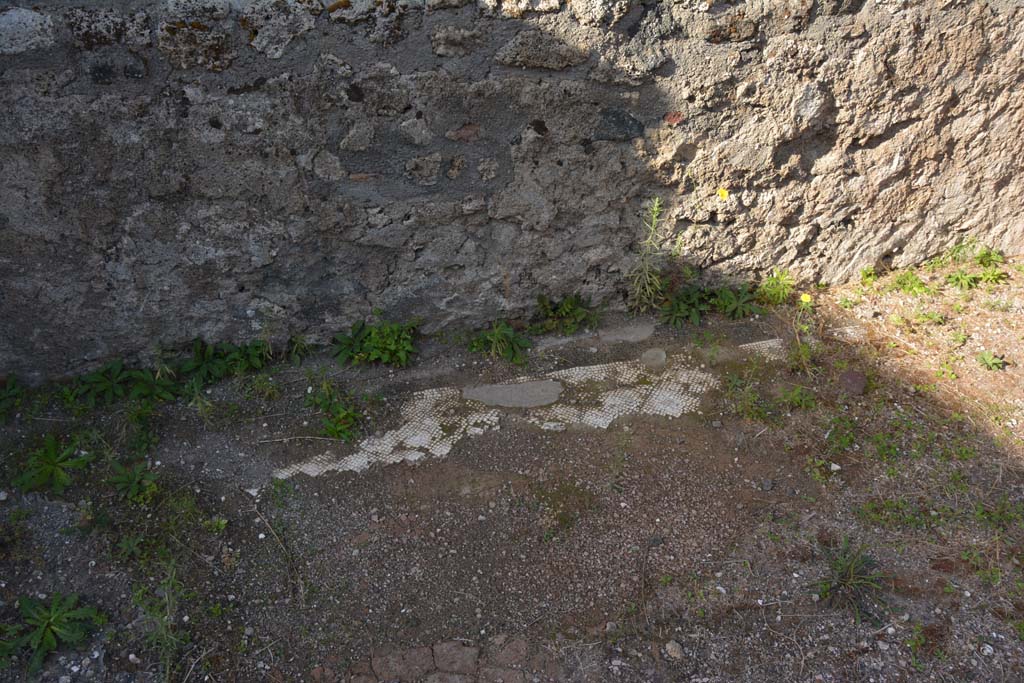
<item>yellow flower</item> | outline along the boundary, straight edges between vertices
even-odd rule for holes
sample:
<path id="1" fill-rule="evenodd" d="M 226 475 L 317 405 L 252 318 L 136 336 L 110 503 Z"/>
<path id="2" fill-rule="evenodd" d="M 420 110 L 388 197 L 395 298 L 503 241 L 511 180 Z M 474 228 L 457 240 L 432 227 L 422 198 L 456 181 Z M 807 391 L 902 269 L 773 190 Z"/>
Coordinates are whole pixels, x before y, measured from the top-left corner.
<path id="1" fill-rule="evenodd" d="M 728 199 L 729 193 L 727 189 L 723 188 L 718 188 L 717 193 L 719 198 L 724 201 Z"/>
<path id="2" fill-rule="evenodd" d="M 800 298 L 800 301 L 806 304 L 811 303 L 812 299 L 812 298 L 809 294 L 805 293 L 803 293 Z"/>

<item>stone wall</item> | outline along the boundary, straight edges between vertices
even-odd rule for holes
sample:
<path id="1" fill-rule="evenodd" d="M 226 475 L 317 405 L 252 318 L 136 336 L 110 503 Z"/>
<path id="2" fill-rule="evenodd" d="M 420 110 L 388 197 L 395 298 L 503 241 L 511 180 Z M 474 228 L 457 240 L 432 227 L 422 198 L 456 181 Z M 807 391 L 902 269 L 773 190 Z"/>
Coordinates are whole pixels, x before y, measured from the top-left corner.
<path id="1" fill-rule="evenodd" d="M 62 2 L 0 3 L 0 375 L 10 371 L 29 381 L 82 370 L 112 356 L 133 357 L 193 339 L 238 340 L 302 333 L 321 338 L 380 308 L 391 318 L 423 317 L 430 329 L 523 314 L 539 293 L 580 293 L 612 306 L 621 305 L 646 199 L 660 195 L 667 205 L 664 236 L 668 258 L 700 267 L 711 277 L 750 277 L 778 265 L 807 280 L 846 281 L 865 265 L 912 265 L 970 234 L 1014 254 L 1024 245 L 1024 9 L 1013 0 L 751 0 L 746 2 L 603 0 L 202 0 Z"/>

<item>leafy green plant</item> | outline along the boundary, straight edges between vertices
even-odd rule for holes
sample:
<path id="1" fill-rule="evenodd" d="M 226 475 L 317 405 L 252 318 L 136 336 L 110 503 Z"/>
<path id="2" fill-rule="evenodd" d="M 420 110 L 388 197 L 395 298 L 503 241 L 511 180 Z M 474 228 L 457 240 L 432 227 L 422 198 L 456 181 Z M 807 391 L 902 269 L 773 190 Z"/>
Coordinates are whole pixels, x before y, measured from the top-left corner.
<path id="1" fill-rule="evenodd" d="M 78 383 L 78 391 L 81 398 L 89 407 L 93 407 L 101 400 L 106 404 L 112 403 L 116 400 L 124 397 L 131 377 L 130 371 L 126 370 L 122 360 L 116 360 L 108 363 L 95 372 L 82 376 Z"/>
<path id="2" fill-rule="evenodd" d="M 963 291 L 969 290 L 975 288 L 980 280 L 980 276 L 968 272 L 961 268 L 947 275 L 946 278 L 947 283 L 954 287 Z"/>
<path id="3" fill-rule="evenodd" d="M 698 287 L 691 285 L 677 289 L 667 296 L 660 308 L 662 322 L 676 328 L 681 328 L 684 323 L 688 322 L 693 325 L 699 325 L 703 314 L 710 308 L 706 292 Z"/>
<path id="4" fill-rule="evenodd" d="M 873 266 L 869 266 L 860 270 L 860 279 L 861 285 L 867 287 L 872 285 L 877 281 L 878 277 Z"/>
<path id="5" fill-rule="evenodd" d="M 1009 274 L 995 266 L 988 266 L 978 276 L 980 282 L 992 285 L 997 285 L 1006 282 L 1009 278 Z"/>
<path id="6" fill-rule="evenodd" d="M 146 640 L 157 651 L 164 679 L 169 681 L 174 679 L 175 666 L 180 650 L 189 640 L 187 632 L 180 626 L 179 607 L 184 597 L 184 586 L 178 577 L 176 565 L 168 561 L 164 566 L 164 576 L 155 590 L 143 584 L 133 590 L 133 603 L 142 611 L 146 618 L 148 629 Z"/>
<path id="7" fill-rule="evenodd" d="M 111 465 L 114 474 L 108 480 L 114 487 L 120 497 L 138 505 L 145 506 L 151 503 L 158 490 L 157 481 L 157 473 L 149 469 L 145 462 L 140 462 L 133 465 L 124 465 L 114 460 Z"/>
<path id="8" fill-rule="evenodd" d="M 897 291 L 914 296 L 918 296 L 926 294 L 931 294 L 934 290 L 930 287 L 913 271 L 903 271 L 894 278 L 886 289 L 889 291 Z"/>
<path id="9" fill-rule="evenodd" d="M 930 324 L 938 326 L 944 325 L 946 321 L 945 317 L 941 313 L 933 311 L 919 312 L 915 317 L 915 321 L 921 324 Z"/>
<path id="10" fill-rule="evenodd" d="M 756 291 L 757 300 L 764 304 L 775 305 L 780 305 L 786 302 L 794 292 L 795 281 L 786 270 L 774 269 L 770 274 L 759 286 Z"/>
<path id="11" fill-rule="evenodd" d="M 263 369 L 273 356 L 273 352 L 269 343 L 263 340 L 259 340 L 237 346 L 226 342 L 217 346 L 217 352 L 224 360 L 231 373 L 241 375 L 249 372 Z"/>
<path id="12" fill-rule="evenodd" d="M 794 386 L 793 388 L 782 392 L 782 400 L 791 410 L 798 409 L 812 409 L 815 405 L 815 398 L 813 392 L 801 386 Z"/>
<path id="13" fill-rule="evenodd" d="M 294 335 L 288 339 L 288 349 L 287 353 L 289 359 L 292 364 L 297 366 L 302 364 L 303 360 L 311 353 L 312 349 L 309 343 L 303 335 Z"/>
<path id="14" fill-rule="evenodd" d="M 862 612 L 870 615 L 873 611 L 868 603 L 882 588 L 883 575 L 878 571 L 875 561 L 867 554 L 864 546 L 852 547 L 849 538 L 845 538 L 839 548 L 828 551 L 828 573 L 816 583 L 816 593 L 822 601 L 831 606 L 852 610 L 859 624 Z"/>
<path id="15" fill-rule="evenodd" d="M 659 258 L 659 225 L 661 214 L 663 209 L 661 199 L 656 197 L 651 202 L 643 222 L 644 236 L 640 243 L 637 261 L 628 276 L 630 286 L 629 299 L 630 306 L 634 311 L 643 312 L 653 307 L 661 297 L 665 284 L 661 274 L 661 262 Z"/>
<path id="16" fill-rule="evenodd" d="M 128 448 L 137 456 L 142 457 L 158 444 L 159 438 L 151 424 L 151 419 L 154 413 L 154 404 L 148 400 L 143 400 L 129 406 L 126 412 L 126 440 Z"/>
<path id="17" fill-rule="evenodd" d="M 588 300 L 576 294 L 574 294 L 557 301 L 550 299 L 544 295 L 537 296 L 537 316 L 540 320 L 530 327 L 530 332 L 536 334 L 542 334 L 555 332 L 567 336 L 574 334 L 582 327 L 593 327 L 597 324 L 599 316 L 596 312 L 590 309 Z"/>
<path id="18" fill-rule="evenodd" d="M 101 626 L 106 623 L 105 617 L 92 607 L 79 607 L 77 594 L 66 595 L 55 593 L 48 605 L 31 597 L 22 597 L 17 601 L 23 622 L 7 629 L 7 639 L 0 641 L 0 670 L 9 665 L 9 658 L 25 648 L 31 649 L 28 668 L 30 674 L 40 670 L 47 655 L 62 646 L 76 645 L 82 642 L 94 626 Z"/>
<path id="19" fill-rule="evenodd" d="M 227 361 L 214 345 L 208 344 L 199 338 L 193 342 L 192 356 L 181 365 L 181 371 L 192 379 L 193 383 L 192 389 L 206 385 L 226 377 L 230 369 Z"/>
<path id="20" fill-rule="evenodd" d="M 716 290 L 712 302 L 717 311 L 733 319 L 744 319 L 762 311 L 756 304 L 756 298 L 755 293 L 751 291 L 749 285 L 743 285 L 737 288 L 724 287 Z"/>
<path id="21" fill-rule="evenodd" d="M 990 371 L 995 371 L 1002 370 L 1007 366 L 1007 361 L 1001 356 L 996 355 L 988 350 L 984 350 L 978 354 L 977 359 L 981 366 Z"/>
<path id="22" fill-rule="evenodd" d="M 834 453 L 839 453 L 847 451 L 853 447 L 856 439 L 856 423 L 851 419 L 844 416 L 835 416 L 829 422 L 828 429 L 825 435 L 825 441 L 830 451 Z"/>
<path id="23" fill-rule="evenodd" d="M 0 390 L 0 421 L 5 420 L 9 414 L 14 412 L 21 407 L 25 397 L 25 391 L 14 376 L 7 378 Z"/>
<path id="24" fill-rule="evenodd" d="M 1004 263 L 1004 257 L 1002 253 L 996 250 L 986 246 L 982 246 L 975 252 L 974 259 L 975 263 L 979 266 L 986 268 L 997 266 Z"/>
<path id="25" fill-rule="evenodd" d="M 121 558 L 136 560 L 143 558 L 144 537 L 141 535 L 127 535 L 120 538 L 116 545 L 117 553 Z"/>
<path id="26" fill-rule="evenodd" d="M 23 491 L 48 490 L 58 495 L 62 494 L 72 482 L 72 471 L 84 469 L 92 459 L 92 455 L 85 453 L 78 455 L 78 444 L 73 440 L 67 444 L 61 443 L 56 436 L 48 434 L 41 447 L 29 453 L 22 472 L 13 481 L 14 486 Z"/>
<path id="27" fill-rule="evenodd" d="M 149 369 L 129 371 L 129 375 L 133 383 L 129 396 L 133 399 L 138 399 L 150 401 L 174 401 L 177 384 L 166 374 L 156 373 Z"/>
<path id="28" fill-rule="evenodd" d="M 251 399 L 258 399 L 266 401 L 275 400 L 281 397 L 281 391 L 280 387 L 271 376 L 265 373 L 260 373 L 252 377 L 247 383 L 244 390 L 245 395 Z"/>
<path id="29" fill-rule="evenodd" d="M 331 381 L 324 378 L 317 390 L 308 394 L 306 401 L 307 405 L 317 408 L 326 415 L 322 424 L 322 435 L 350 442 L 358 436 L 365 417 L 356 400 L 352 395 L 339 391 Z"/>
<path id="30" fill-rule="evenodd" d="M 520 335 L 504 320 L 494 322 L 489 330 L 481 331 L 469 342 L 469 351 L 483 353 L 495 358 L 500 357 L 516 365 L 525 365 L 527 358 L 527 351 L 532 345 L 529 339 Z"/>
<path id="31" fill-rule="evenodd" d="M 215 516 L 207 520 L 204 520 L 203 525 L 204 528 L 211 533 L 218 534 L 223 532 L 227 528 L 228 520 L 221 516 Z"/>
<path id="32" fill-rule="evenodd" d="M 353 325 L 348 335 L 338 333 L 333 339 L 333 351 L 337 361 L 341 365 L 349 364 L 378 363 L 399 367 L 405 367 L 416 352 L 414 338 L 418 325 L 414 323 L 402 323 L 382 322 L 373 326 L 361 321 Z"/>

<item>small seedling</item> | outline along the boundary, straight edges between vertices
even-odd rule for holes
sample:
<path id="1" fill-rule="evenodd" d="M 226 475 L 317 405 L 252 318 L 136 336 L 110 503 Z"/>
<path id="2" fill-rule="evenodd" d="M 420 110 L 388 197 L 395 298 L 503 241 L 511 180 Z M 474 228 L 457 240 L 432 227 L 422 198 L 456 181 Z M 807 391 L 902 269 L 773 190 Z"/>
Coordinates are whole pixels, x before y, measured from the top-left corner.
<path id="1" fill-rule="evenodd" d="M 23 472 L 13 480 L 13 485 L 23 491 L 47 490 L 58 495 L 62 494 L 72 482 L 72 471 L 84 469 L 92 459 L 91 455 L 85 453 L 78 455 L 78 444 L 74 441 L 68 444 L 61 443 L 53 434 L 46 436 L 42 447 L 33 451 L 28 455 Z"/>
<path id="2" fill-rule="evenodd" d="M 951 344 L 954 348 L 958 348 L 963 346 L 967 342 L 969 338 L 969 334 L 962 330 L 953 333 L 950 338 Z"/>
<path id="3" fill-rule="evenodd" d="M 529 339 L 520 335 L 505 321 L 496 321 L 489 330 L 482 331 L 470 341 L 469 350 L 475 352 L 484 353 L 494 358 L 502 358 L 516 365 L 524 365 L 527 359 L 526 355 L 531 343 Z"/>
<path id="4" fill-rule="evenodd" d="M 190 377 L 194 384 L 193 389 L 197 386 L 198 388 L 226 377 L 230 369 L 226 360 L 214 345 L 208 344 L 197 338 L 193 343 L 192 356 L 183 363 L 181 368 L 182 372 Z"/>
<path id="5" fill-rule="evenodd" d="M 241 375 L 249 372 L 263 369 L 273 356 L 273 352 L 269 343 L 264 340 L 260 340 L 238 346 L 227 343 L 217 345 L 217 351 L 223 358 L 230 371 L 236 375 Z"/>
<path id="6" fill-rule="evenodd" d="M 9 658 L 25 648 L 31 649 L 28 670 L 32 674 L 40 669 L 47 655 L 62 646 L 79 644 L 85 639 L 93 626 L 102 626 L 107 620 L 93 607 L 78 607 L 78 596 L 74 594 L 66 596 L 55 592 L 49 606 L 31 597 L 21 597 L 17 602 L 24 623 L 6 629 L 9 640 L 0 640 L 0 670 L 9 665 Z"/>
<path id="7" fill-rule="evenodd" d="M 748 285 L 743 285 L 735 289 L 726 287 L 716 290 L 712 303 L 717 311 L 733 319 L 744 319 L 761 312 L 761 308 L 755 304 L 756 298 Z"/>
<path id="8" fill-rule="evenodd" d="M 1006 282 L 1009 278 L 1009 274 L 995 266 L 991 266 L 984 269 L 978 277 L 982 283 L 993 285 L 997 285 Z"/>
<path id="9" fill-rule="evenodd" d="M 628 275 L 630 287 L 629 300 L 630 307 L 635 311 L 642 312 L 654 306 L 664 291 L 664 281 L 660 273 L 659 244 L 659 223 L 662 210 L 661 198 L 656 197 L 650 204 L 648 211 L 643 221 L 644 237 L 640 243 L 637 262 Z"/>
<path id="10" fill-rule="evenodd" d="M 759 285 L 756 293 L 757 299 L 763 303 L 773 305 L 780 305 L 786 302 L 793 292 L 795 285 L 795 281 L 786 270 L 776 269 Z"/>
<path id="11" fill-rule="evenodd" d="M 874 267 L 870 266 L 860 270 L 860 281 L 862 286 L 868 287 L 874 284 L 878 278 Z"/>
<path id="12" fill-rule="evenodd" d="M 688 286 L 679 289 L 670 294 L 661 305 L 661 322 L 676 328 L 681 328 L 684 323 L 688 322 L 693 325 L 699 325 L 703 314 L 709 309 L 709 303 L 705 292 L 696 286 Z"/>
<path id="13" fill-rule="evenodd" d="M 588 300 L 574 293 L 558 301 L 553 300 L 544 295 L 538 296 L 537 301 L 538 306 L 537 315 L 539 321 L 530 327 L 531 334 L 543 334 L 555 332 L 567 336 L 574 334 L 582 327 L 594 327 L 598 320 L 598 314 L 590 308 Z"/>
<path id="14" fill-rule="evenodd" d="M 105 365 L 101 369 L 80 378 L 78 385 L 78 392 L 83 401 L 90 407 L 95 407 L 99 400 L 109 404 L 125 396 L 128 383 L 131 378 L 129 371 L 125 369 L 122 361 L 116 360 Z"/>
<path id="15" fill-rule="evenodd" d="M 791 389 L 782 393 L 782 400 L 791 410 L 796 409 L 812 409 L 815 405 L 815 398 L 813 392 L 801 386 L 796 386 Z"/>
<path id="16" fill-rule="evenodd" d="M 847 537 L 837 550 L 829 552 L 829 567 L 828 574 L 817 582 L 816 591 L 820 599 L 829 605 L 852 610 L 859 624 L 862 613 L 871 614 L 869 602 L 882 588 L 883 575 L 877 571 L 875 562 L 865 551 L 864 546 L 853 547 Z"/>
<path id="17" fill-rule="evenodd" d="M 919 312 L 915 318 L 916 322 L 920 324 L 930 324 L 938 326 L 944 325 L 946 321 L 944 316 L 941 313 L 933 311 Z"/>
<path id="18" fill-rule="evenodd" d="M 247 397 L 251 399 L 259 399 L 265 401 L 271 401 L 280 398 L 281 394 L 280 386 L 276 383 L 272 377 L 265 373 L 261 373 L 252 377 L 247 383 L 244 390 Z"/>
<path id="19" fill-rule="evenodd" d="M 165 373 L 155 373 L 150 369 L 129 371 L 129 375 L 133 383 L 129 394 L 131 398 L 148 401 L 174 401 L 177 384 Z"/>
<path id="20" fill-rule="evenodd" d="M 925 294 L 929 294 L 933 293 L 933 289 L 926 285 L 917 274 L 912 271 L 904 271 L 894 278 L 887 289 L 890 291 L 899 291 L 916 297 Z"/>
<path id="21" fill-rule="evenodd" d="M 5 420 L 9 414 L 13 413 L 20 408 L 25 397 L 25 391 L 14 377 L 8 377 L 0 389 L 0 421 Z"/>
<path id="22" fill-rule="evenodd" d="M 400 323 L 384 322 L 374 325 L 369 325 L 362 321 L 354 324 L 348 335 L 338 333 L 333 339 L 333 352 L 339 365 L 358 365 L 366 363 L 372 364 L 376 363 L 398 367 L 405 367 L 416 352 L 414 338 L 418 325 L 414 323 Z"/>
<path id="23" fill-rule="evenodd" d="M 974 255 L 974 260 L 976 264 L 984 268 L 994 267 L 1004 263 L 1004 257 L 1000 251 L 985 246 L 981 246 Z"/>
<path id="24" fill-rule="evenodd" d="M 149 469 L 147 465 L 143 462 L 128 466 L 115 461 L 110 464 L 114 473 L 108 481 L 115 489 L 120 497 L 136 505 L 145 506 L 150 504 L 158 489 L 156 482 L 157 473 Z"/>
<path id="25" fill-rule="evenodd" d="M 991 351 L 985 350 L 977 355 L 978 363 L 987 370 L 994 371 L 1003 370 L 1006 366 L 1008 364 L 1004 357 L 993 354 Z"/>
<path id="26" fill-rule="evenodd" d="M 946 280 L 948 284 L 962 291 L 966 291 L 975 288 L 980 280 L 980 276 L 975 274 L 969 273 L 961 268 L 947 275 Z"/>
<path id="27" fill-rule="evenodd" d="M 365 417 L 356 400 L 352 395 L 339 391 L 328 379 L 324 379 L 317 390 L 309 394 L 306 399 L 306 405 L 318 408 L 326 415 L 322 423 L 322 435 L 349 442 L 355 439 L 359 434 L 362 423 Z"/>
<path id="28" fill-rule="evenodd" d="M 300 335 L 294 335 L 288 341 L 288 357 L 291 363 L 296 366 L 301 365 L 303 361 L 311 352 L 311 346 L 304 336 Z"/>
<path id="29" fill-rule="evenodd" d="M 227 528 L 228 520 L 221 516 L 215 516 L 207 520 L 204 520 L 203 525 L 204 528 L 211 533 L 218 534 L 223 532 Z"/>

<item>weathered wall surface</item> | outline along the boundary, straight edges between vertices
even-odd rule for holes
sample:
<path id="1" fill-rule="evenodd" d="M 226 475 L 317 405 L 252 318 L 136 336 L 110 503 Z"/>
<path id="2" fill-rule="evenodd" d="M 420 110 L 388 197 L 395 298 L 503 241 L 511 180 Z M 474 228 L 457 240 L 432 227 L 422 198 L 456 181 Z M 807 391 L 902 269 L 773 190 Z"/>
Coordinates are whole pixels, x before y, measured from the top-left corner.
<path id="1" fill-rule="evenodd" d="M 422 316 L 433 328 L 525 312 L 537 294 L 581 292 L 598 301 L 620 302 L 635 248 L 643 199 L 658 195 L 668 203 L 665 242 L 681 258 L 714 274 L 744 276 L 778 265 L 813 280 L 846 280 L 867 264 L 918 262 L 969 233 L 1015 254 L 1024 244 L 1024 8 L 1011 0 L 750 0 L 746 2 L 604 0 L 203 0 L 0 3 L 0 370 L 32 379 L 81 369 L 99 360 L 182 344 L 199 335 L 211 340 L 330 333 L 380 307 L 392 317 Z"/>

